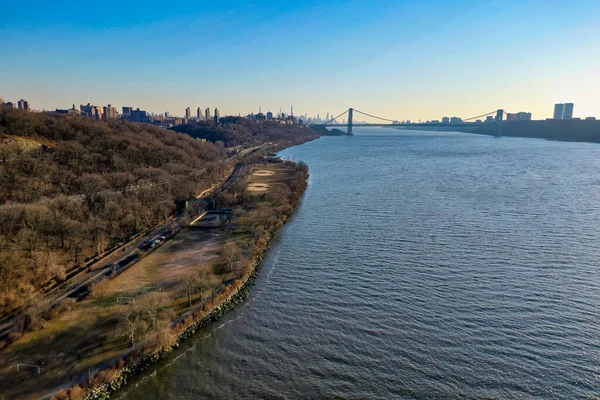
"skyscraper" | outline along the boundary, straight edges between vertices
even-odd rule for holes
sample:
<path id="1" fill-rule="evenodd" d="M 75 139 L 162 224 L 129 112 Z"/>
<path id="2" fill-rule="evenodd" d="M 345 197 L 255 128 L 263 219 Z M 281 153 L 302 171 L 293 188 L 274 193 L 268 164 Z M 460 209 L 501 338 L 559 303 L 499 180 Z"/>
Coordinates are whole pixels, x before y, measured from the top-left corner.
<path id="1" fill-rule="evenodd" d="M 210 120 L 210 108 L 207 107 L 205 110 L 205 120 Z"/>
<path id="2" fill-rule="evenodd" d="M 143 111 L 138 108 L 136 110 L 132 110 L 131 115 L 131 120 L 135 122 L 140 122 L 144 123 L 147 122 L 147 115 L 146 111 Z"/>
<path id="3" fill-rule="evenodd" d="M 103 107 L 99 106 L 93 106 L 92 109 L 92 118 L 98 120 L 103 119 Z"/>
<path id="4" fill-rule="evenodd" d="M 218 124 L 219 122 L 220 114 L 218 108 L 215 108 L 214 113 L 214 120 L 215 124 Z"/>
<path id="5" fill-rule="evenodd" d="M 110 104 L 107 104 L 109 105 L 103 107 L 103 111 L 104 119 L 107 120 L 116 118 L 116 108 L 114 107 Z"/>
<path id="6" fill-rule="evenodd" d="M 22 99 L 18 101 L 18 108 L 21 109 L 28 111 L 30 111 L 30 108 L 27 100 Z"/>
<path id="7" fill-rule="evenodd" d="M 564 106 L 564 104 L 560 103 L 562 104 L 555 104 L 554 109 L 554 114 L 553 119 L 560 120 L 564 119 L 563 118 Z"/>
<path id="8" fill-rule="evenodd" d="M 573 112 L 574 104 L 572 103 L 565 103 L 564 105 L 563 114 L 563 118 L 561 119 L 572 119 L 573 117 Z"/>
<path id="9" fill-rule="evenodd" d="M 122 109 L 123 114 L 126 115 L 130 115 L 133 110 L 132 107 L 123 106 Z"/>
<path id="10" fill-rule="evenodd" d="M 202 111 L 200 107 L 197 107 L 197 117 L 196 115 L 197 120 L 201 120 L 202 118 Z"/>
<path id="11" fill-rule="evenodd" d="M 190 107 L 187 107 L 185 111 L 185 117 L 186 119 L 190 119 L 191 117 L 191 112 Z"/>

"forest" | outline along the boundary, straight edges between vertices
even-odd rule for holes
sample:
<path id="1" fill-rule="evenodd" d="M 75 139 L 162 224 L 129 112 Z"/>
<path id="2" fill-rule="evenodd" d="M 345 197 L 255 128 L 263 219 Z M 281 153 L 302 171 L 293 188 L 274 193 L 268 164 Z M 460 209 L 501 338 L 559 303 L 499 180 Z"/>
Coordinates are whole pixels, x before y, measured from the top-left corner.
<path id="1" fill-rule="evenodd" d="M 240 117 L 222 117 L 220 126 L 215 126 L 212 121 L 205 121 L 177 126 L 172 129 L 178 132 L 185 133 L 194 138 L 206 139 L 215 143 L 221 142 L 227 147 L 234 147 L 240 145 L 248 146 L 261 144 L 267 142 L 275 142 L 284 147 L 305 142 L 321 135 L 308 126 L 292 125 L 283 125 L 276 121 L 257 122 Z"/>
<path id="2" fill-rule="evenodd" d="M 317 134 L 306 128 L 283 126 L 262 128 L 242 120 L 232 121 L 221 127 L 209 126 L 201 128 L 202 134 L 195 135 L 191 132 L 187 135 L 149 125 L 116 120 L 96 121 L 83 117 L 26 112 L 21 110 L 0 110 L 0 317 L 35 302 L 41 288 L 62 283 L 70 273 L 91 259 L 170 218 L 187 199 L 221 179 L 231 166 L 225 146 L 261 143 L 272 140 L 290 143 L 305 141 Z M 194 138 L 208 138 L 206 142 Z"/>

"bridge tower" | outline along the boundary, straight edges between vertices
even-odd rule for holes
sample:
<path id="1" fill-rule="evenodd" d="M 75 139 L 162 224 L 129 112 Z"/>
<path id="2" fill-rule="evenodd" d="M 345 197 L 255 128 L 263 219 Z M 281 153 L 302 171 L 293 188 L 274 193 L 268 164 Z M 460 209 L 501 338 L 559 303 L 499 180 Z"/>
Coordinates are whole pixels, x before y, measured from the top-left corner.
<path id="1" fill-rule="evenodd" d="M 348 135 L 352 135 L 353 119 L 353 108 L 349 108 L 348 113 L 348 120 L 347 133 Z"/>
<path id="2" fill-rule="evenodd" d="M 495 136 L 499 137 L 502 136 L 503 121 L 503 117 L 504 113 L 503 109 L 498 109 L 497 111 L 495 120 L 496 128 Z"/>

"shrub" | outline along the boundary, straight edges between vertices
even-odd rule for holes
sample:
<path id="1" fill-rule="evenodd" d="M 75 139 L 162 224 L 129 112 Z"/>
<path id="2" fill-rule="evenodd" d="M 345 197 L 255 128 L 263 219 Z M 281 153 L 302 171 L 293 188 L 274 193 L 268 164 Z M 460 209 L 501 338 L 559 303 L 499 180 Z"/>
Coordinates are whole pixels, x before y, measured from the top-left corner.
<path id="1" fill-rule="evenodd" d="M 101 280 L 92 285 L 90 292 L 90 297 L 94 299 L 97 299 L 103 297 L 106 293 L 109 283 L 110 282 L 106 279 L 101 279 Z"/>

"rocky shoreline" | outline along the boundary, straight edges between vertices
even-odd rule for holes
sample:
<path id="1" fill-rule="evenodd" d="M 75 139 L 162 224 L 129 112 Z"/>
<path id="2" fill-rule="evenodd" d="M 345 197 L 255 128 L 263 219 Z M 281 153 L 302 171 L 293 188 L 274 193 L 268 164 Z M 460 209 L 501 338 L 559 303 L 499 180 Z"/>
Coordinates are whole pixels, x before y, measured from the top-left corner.
<path id="1" fill-rule="evenodd" d="M 180 344 L 194 335 L 196 331 L 212 322 L 216 321 L 237 305 L 243 302 L 250 292 L 250 288 L 254 283 L 258 275 L 258 270 L 271 245 L 276 234 L 289 220 L 294 214 L 305 190 L 307 185 L 304 185 L 298 198 L 291 206 L 288 212 L 284 214 L 281 222 L 274 226 L 269 235 L 268 240 L 261 254 L 253 260 L 251 270 L 245 274 L 242 281 L 234 291 L 227 298 L 222 301 L 206 315 L 198 319 L 178 334 L 175 344 L 168 347 L 164 347 L 157 351 L 144 354 L 128 365 L 124 366 L 115 378 L 109 383 L 103 384 L 95 387 L 89 391 L 85 398 L 87 400 L 104 400 L 109 398 L 116 392 L 127 384 L 129 380 L 139 375 L 148 369 L 155 363 L 167 356 L 173 349 L 179 347 Z"/>

